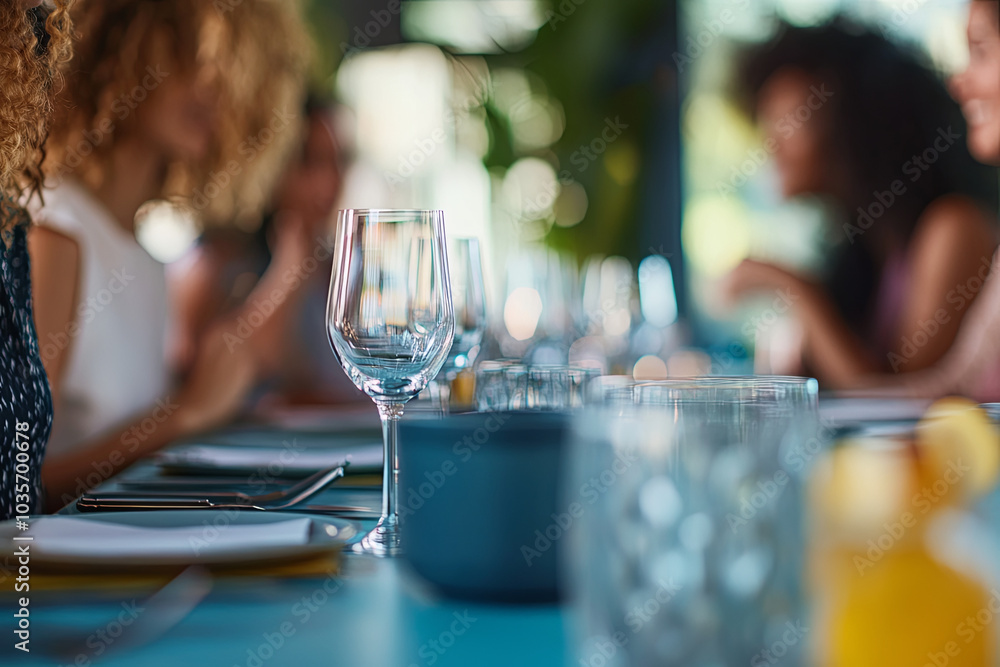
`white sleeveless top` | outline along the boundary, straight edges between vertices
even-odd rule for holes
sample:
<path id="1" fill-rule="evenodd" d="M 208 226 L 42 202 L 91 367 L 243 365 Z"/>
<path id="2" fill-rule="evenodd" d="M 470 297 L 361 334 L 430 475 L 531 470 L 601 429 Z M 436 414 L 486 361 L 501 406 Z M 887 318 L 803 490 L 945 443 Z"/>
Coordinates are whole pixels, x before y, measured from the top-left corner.
<path id="1" fill-rule="evenodd" d="M 170 375 L 166 353 L 166 336 L 170 317 L 164 265 L 152 258 L 89 191 L 72 179 L 44 192 L 45 204 L 33 217 L 42 225 L 57 230 L 76 240 L 80 249 L 80 279 L 75 324 L 39 343 L 43 356 L 69 346 L 68 354 L 47 451 L 59 455 L 126 424 L 129 420 L 155 407 L 158 401 L 169 406 Z M 136 433 L 135 447 L 145 435 Z"/>

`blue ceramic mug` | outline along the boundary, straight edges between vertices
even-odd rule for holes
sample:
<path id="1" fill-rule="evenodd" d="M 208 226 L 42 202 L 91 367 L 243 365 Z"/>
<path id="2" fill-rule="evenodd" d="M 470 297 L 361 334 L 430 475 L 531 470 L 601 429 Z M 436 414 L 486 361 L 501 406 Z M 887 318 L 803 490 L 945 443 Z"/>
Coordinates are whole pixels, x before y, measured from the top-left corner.
<path id="1" fill-rule="evenodd" d="M 572 529 L 572 517 L 559 510 L 562 451 L 568 427 L 568 416 L 557 412 L 485 412 L 452 415 L 437 419 L 403 419 L 399 431 L 399 508 L 404 556 L 415 571 L 445 594 L 459 597 L 506 601 L 549 601 L 557 598 L 557 570 L 563 533 Z"/>

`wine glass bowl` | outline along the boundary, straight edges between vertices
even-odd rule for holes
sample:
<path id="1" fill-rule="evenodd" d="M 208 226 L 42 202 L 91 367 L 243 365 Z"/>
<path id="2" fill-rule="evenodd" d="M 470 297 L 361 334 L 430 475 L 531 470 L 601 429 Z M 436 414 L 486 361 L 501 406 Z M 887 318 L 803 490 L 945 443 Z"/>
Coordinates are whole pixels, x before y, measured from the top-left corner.
<path id="1" fill-rule="evenodd" d="M 362 542 L 362 550 L 378 555 L 394 555 L 400 550 L 398 541 L 396 425 L 405 403 L 422 390 L 441 369 L 453 343 L 455 322 L 450 285 L 443 211 L 348 209 L 339 212 L 337 244 L 327 310 L 327 334 L 340 365 L 358 388 L 372 397 L 379 409 L 384 436 L 383 513 L 377 526 Z"/>

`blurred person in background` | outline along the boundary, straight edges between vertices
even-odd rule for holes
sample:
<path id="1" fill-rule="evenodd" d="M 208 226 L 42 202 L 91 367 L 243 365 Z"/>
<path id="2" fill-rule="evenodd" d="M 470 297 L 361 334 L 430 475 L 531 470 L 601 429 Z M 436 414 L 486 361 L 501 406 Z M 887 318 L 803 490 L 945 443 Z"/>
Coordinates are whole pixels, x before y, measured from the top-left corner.
<path id="1" fill-rule="evenodd" d="M 281 306 L 249 336 L 235 336 L 237 315 L 215 322 L 204 338 L 185 377 L 178 383 L 168 362 L 164 341 L 171 327 L 165 269 L 136 242 L 135 228 L 140 209 L 150 201 L 168 199 L 191 210 L 205 224 L 234 218 L 237 207 L 257 200 L 276 176 L 282 150 L 294 136 L 306 60 L 304 31 L 293 3 L 276 0 L 243 0 L 224 12 L 201 0 L 94 0 L 78 4 L 73 13 L 76 32 L 75 56 L 46 147 L 46 184 L 29 241 L 37 333 L 55 404 L 55 419 L 42 473 L 50 507 L 60 506 L 150 451 L 183 435 L 205 429 L 231 418 L 262 370 L 281 317 Z M 301 229 L 291 225 L 282 231 L 272 274 L 259 285 L 261 297 L 280 302 L 282 270 L 298 263 L 306 247 Z"/>
<path id="2" fill-rule="evenodd" d="M 0 119 L 0 425 L 0 521 L 16 515 L 39 512 L 42 495 L 40 469 L 52 422 L 52 401 L 33 321 L 30 266 L 26 240 L 30 218 L 20 204 L 23 198 L 41 187 L 42 142 L 47 132 L 52 94 L 62 82 L 61 68 L 71 55 L 71 27 L 67 0 L 57 0 L 50 9 L 38 9 L 39 1 L 9 0 L 0 3 Z"/>
<path id="3" fill-rule="evenodd" d="M 905 395 L 930 396 L 959 393 L 985 401 L 1000 401 L 1000 251 L 993 259 L 992 268 L 949 353 L 931 369 L 899 378 L 871 377 L 868 383 L 878 395 L 890 393 L 891 388 L 900 388 Z M 972 0 L 969 11 L 968 34 L 970 53 L 968 68 L 951 80 L 951 89 L 969 122 L 968 147 L 975 158 L 988 165 L 1000 167 L 1000 2 L 996 0 Z"/>
<path id="4" fill-rule="evenodd" d="M 276 364 L 265 385 L 265 399 L 273 403 L 321 404 L 355 402 L 370 406 L 370 399 L 358 390 L 341 369 L 330 349 L 326 333 L 325 314 L 335 240 L 334 211 L 341 193 L 346 160 L 334 128 L 335 107 L 314 94 L 309 96 L 302 111 L 306 122 L 302 142 L 283 174 L 269 208 L 256 231 L 247 232 L 231 227 L 209 229 L 187 255 L 169 268 L 170 285 L 177 312 L 177 327 L 174 354 L 180 367 L 190 366 L 214 319 L 253 304 L 247 301 L 274 261 L 278 228 L 292 221 L 302 226 L 313 251 L 298 265 L 284 273 L 281 280 L 292 288 L 285 306 L 286 342 L 277 344 Z"/>
<path id="5" fill-rule="evenodd" d="M 753 293 L 787 293 L 801 336 L 796 367 L 775 371 L 814 375 L 827 388 L 857 387 L 872 373 L 916 371 L 936 363 L 950 347 L 975 294 L 962 290 L 984 272 L 997 245 L 995 221 L 986 211 L 996 195 L 996 175 L 974 162 L 965 145 L 965 122 L 943 83 L 914 56 L 878 35 L 838 19 L 815 29 L 784 26 L 775 40 L 750 52 L 739 79 L 773 154 L 785 198 L 815 195 L 830 203 L 838 222 L 826 277 L 819 282 L 769 263 L 747 259 L 725 279 L 725 292 L 734 301 Z"/>

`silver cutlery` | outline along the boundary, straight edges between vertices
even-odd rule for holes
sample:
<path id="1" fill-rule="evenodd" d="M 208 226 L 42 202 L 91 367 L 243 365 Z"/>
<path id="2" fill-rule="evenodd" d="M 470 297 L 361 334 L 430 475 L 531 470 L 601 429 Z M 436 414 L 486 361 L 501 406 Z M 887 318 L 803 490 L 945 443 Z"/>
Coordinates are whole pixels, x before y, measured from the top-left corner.
<path id="1" fill-rule="evenodd" d="M 319 472 L 286 489 L 265 494 L 253 495 L 237 492 L 217 492 L 213 493 L 173 492 L 145 493 L 113 492 L 85 495 L 77 501 L 76 508 L 82 512 L 162 510 L 171 509 L 200 509 L 283 510 L 298 505 L 321 491 L 336 479 L 344 475 L 345 464 Z"/>
<path id="2" fill-rule="evenodd" d="M 115 480 L 113 487 L 115 491 L 121 491 L 151 493 L 184 491 L 191 495 L 209 492 L 221 492 L 248 485 L 244 479 L 237 478 L 197 477 L 166 476 L 147 479 Z M 336 485 L 336 489 L 361 489 L 379 491 L 379 486 L 370 484 L 358 484 L 345 475 Z M 301 479 L 275 477 L 267 481 L 276 485 L 297 484 Z"/>
<path id="3" fill-rule="evenodd" d="M 359 520 L 370 519 L 378 519 L 381 515 L 380 508 L 373 508 L 361 506 L 333 505 L 310 505 L 299 508 L 295 508 L 287 511 L 298 513 L 336 516 L 342 518 Z"/>
<path id="4" fill-rule="evenodd" d="M 248 484 L 244 478 L 232 478 L 198 477 L 194 476 L 186 477 L 169 476 L 146 479 L 124 480 L 115 480 L 113 485 L 116 491 L 136 491 L 157 493 L 161 491 L 174 492 L 181 490 L 193 493 L 201 493 L 217 491 L 228 491 Z M 267 481 L 277 484 L 297 484 L 302 479 L 276 478 Z"/>

